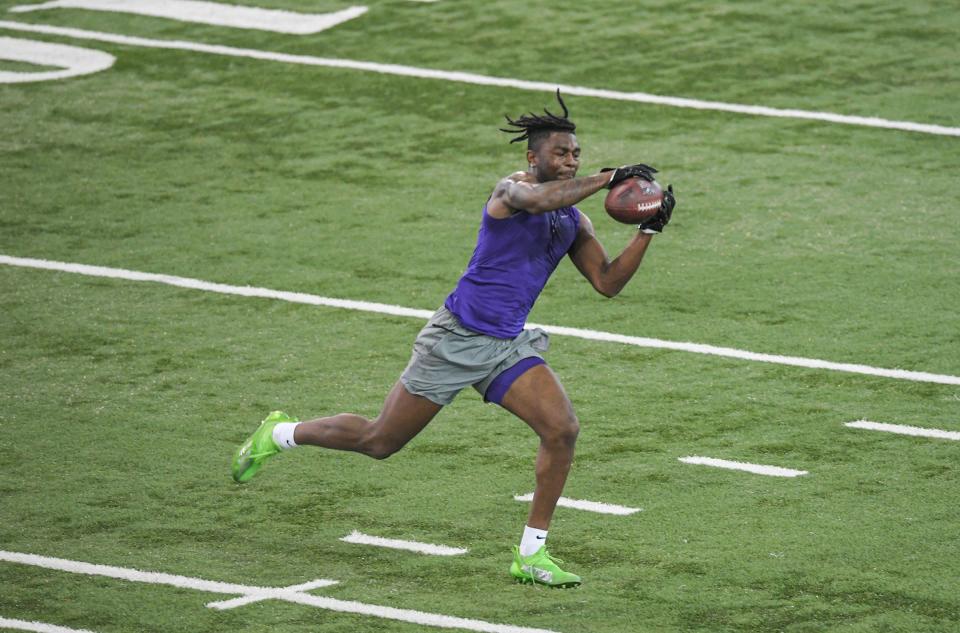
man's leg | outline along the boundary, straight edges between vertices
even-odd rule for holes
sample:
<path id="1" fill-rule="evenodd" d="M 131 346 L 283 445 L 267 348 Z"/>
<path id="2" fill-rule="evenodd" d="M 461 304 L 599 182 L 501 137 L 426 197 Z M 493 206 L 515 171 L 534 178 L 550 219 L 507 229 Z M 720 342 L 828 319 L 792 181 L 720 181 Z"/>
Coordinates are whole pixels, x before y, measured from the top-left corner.
<path id="1" fill-rule="evenodd" d="M 499 404 L 524 420 L 541 437 L 536 463 L 536 488 L 520 547 L 514 547 L 514 559 L 510 569 L 511 575 L 519 582 L 544 584 L 555 587 L 573 587 L 581 584 L 581 577 L 558 568 L 558 560 L 551 557 L 546 548 L 547 531 L 558 500 L 561 494 L 572 462 L 579 425 L 571 404 L 558 380 L 545 363 L 529 368 L 514 381 Z"/>
<path id="2" fill-rule="evenodd" d="M 561 495 L 573 458 L 579 425 L 571 403 L 555 375 L 545 363 L 531 368 L 514 381 L 501 402 L 502 406 L 526 422 L 541 437 L 536 463 L 536 487 L 527 522 L 528 527 L 547 530 L 558 500 Z"/>
<path id="3" fill-rule="evenodd" d="M 281 450 L 304 444 L 363 453 L 378 459 L 384 459 L 401 448 L 427 425 L 442 407 L 424 397 L 410 394 L 399 381 L 390 392 L 378 417 L 373 422 L 355 414 L 342 414 L 301 423 L 279 411 L 271 413 L 234 454 L 231 470 L 234 480 L 241 484 L 248 481 L 259 471 L 265 461 Z"/>
<path id="4" fill-rule="evenodd" d="M 443 407 L 424 397 L 410 394 L 399 380 L 386 398 L 382 410 L 375 420 L 370 420 L 358 415 L 346 413 L 299 423 L 294 430 L 294 441 L 299 445 L 304 444 L 333 449 L 359 452 L 378 459 L 384 459 L 399 450 L 422 430 Z"/>

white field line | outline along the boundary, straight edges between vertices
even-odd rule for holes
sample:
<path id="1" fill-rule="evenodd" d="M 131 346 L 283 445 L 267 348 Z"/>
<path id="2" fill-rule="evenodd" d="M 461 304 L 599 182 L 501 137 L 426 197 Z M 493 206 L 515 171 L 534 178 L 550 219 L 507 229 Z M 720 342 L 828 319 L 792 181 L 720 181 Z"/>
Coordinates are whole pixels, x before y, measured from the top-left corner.
<path id="1" fill-rule="evenodd" d="M 753 352 L 732 348 L 686 342 L 679 342 L 632 336 L 569 327 L 531 324 L 527 327 L 540 327 L 549 333 L 554 334 L 645 347 L 690 352 L 753 361 L 815 369 L 821 369 L 913 381 L 955 385 L 960 385 L 960 376 L 936 374 L 932 373 L 899 369 L 888 369 L 850 363 L 841 363 L 824 360 Z"/>
<path id="2" fill-rule="evenodd" d="M 369 545 L 387 548 L 406 550 L 419 553 L 443 556 L 450 556 L 466 554 L 469 550 L 465 549 L 420 542 L 385 538 L 368 535 L 355 530 L 350 534 L 339 540 L 349 543 Z"/>
<path id="3" fill-rule="evenodd" d="M 564 497 L 560 497 L 557 503 L 558 506 L 570 508 L 604 514 L 610 514 L 624 516 L 633 514 L 643 510 L 640 508 L 635 508 L 593 501 L 572 499 Z M 529 493 L 524 495 L 515 495 L 514 500 L 522 502 L 531 502 L 533 499 L 533 493 Z"/>
<path id="4" fill-rule="evenodd" d="M 40 633 L 93 633 L 85 629 L 75 629 L 33 621 L 25 621 L 21 620 L 4 618 L 0 617 L 0 629 L 11 629 L 29 631 Z"/>
<path id="5" fill-rule="evenodd" d="M 808 474 L 807 471 L 791 469 L 766 465 L 761 465 L 728 460 L 696 456 L 678 458 L 679 461 L 689 464 L 703 465 L 725 469 L 738 470 L 767 476 L 788 477 L 795 477 Z"/>
<path id="6" fill-rule="evenodd" d="M 485 633 L 556 633 L 550 630 L 495 623 L 438 614 L 346 601 L 300 593 L 292 594 L 288 601 L 309 606 L 336 611 L 383 618 L 442 628 L 450 628 L 470 630 Z"/>
<path id="7" fill-rule="evenodd" d="M 64 8 L 135 14 L 188 22 L 245 29 L 254 29 L 287 34 L 314 34 L 365 14 L 368 7 L 354 6 L 336 12 L 319 14 L 267 9 L 196 0 L 54 0 L 40 4 L 15 6 L 10 8 L 9 12 L 18 13 Z"/>
<path id="8" fill-rule="evenodd" d="M 0 265 L 16 266 L 135 281 L 145 281 L 223 294 L 273 299 L 297 303 L 424 319 L 428 319 L 434 311 L 378 303 L 331 298 L 309 294 L 246 286 L 235 286 L 176 276 L 81 264 L 0 255 Z M 643 347 L 687 352 L 813 369 L 822 369 L 903 380 L 953 385 L 960 385 L 960 376 L 938 374 L 898 369 L 886 369 L 857 364 L 843 363 L 807 358 L 757 353 L 738 349 L 686 342 L 669 341 L 576 328 L 529 323 L 528 327 L 539 327 L 551 334 Z"/>
<path id="9" fill-rule="evenodd" d="M 912 436 L 926 437 L 951 440 L 960 441 L 960 432 L 894 424 L 882 423 L 865 420 L 844 423 L 846 427 L 879 431 Z"/>
<path id="10" fill-rule="evenodd" d="M 260 595 L 270 595 L 282 592 L 281 589 L 251 586 L 207 580 L 183 576 L 101 565 L 56 558 L 0 550 L 0 561 L 4 561 L 35 566 L 73 573 L 96 576 L 102 576 L 134 582 L 165 585 L 201 591 L 225 594 Z M 337 581 L 327 581 L 333 584 Z"/>
<path id="11" fill-rule="evenodd" d="M 465 72 L 439 70 L 401 65 L 278 53 L 264 50 L 239 48 L 176 40 L 160 40 L 70 28 L 6 21 L 0 21 L 1 28 L 150 48 L 181 50 L 294 64 L 356 70 L 392 75 L 552 93 L 559 88 L 565 94 L 613 100 L 760 116 L 821 121 L 831 123 L 890 129 L 946 136 L 960 136 L 960 127 L 954 127 L 860 116 L 844 115 L 827 112 L 785 109 L 666 96 L 637 92 L 628 92 L 483 75 Z"/>
<path id="12" fill-rule="evenodd" d="M 216 593 L 233 594 L 260 599 L 272 598 L 334 611 L 357 614 L 443 628 L 454 628 L 489 633 L 556 633 L 548 630 L 493 623 L 445 615 L 335 599 L 311 595 L 286 588 L 272 588 L 249 586 L 153 572 L 146 572 L 138 570 L 0 550 L 0 561 L 23 564 L 74 573 L 115 578 L 129 581 L 172 586 Z M 230 608 L 231 601 L 213 603 L 215 608 Z M 336 581 L 317 580 L 316 582 L 336 583 Z"/>

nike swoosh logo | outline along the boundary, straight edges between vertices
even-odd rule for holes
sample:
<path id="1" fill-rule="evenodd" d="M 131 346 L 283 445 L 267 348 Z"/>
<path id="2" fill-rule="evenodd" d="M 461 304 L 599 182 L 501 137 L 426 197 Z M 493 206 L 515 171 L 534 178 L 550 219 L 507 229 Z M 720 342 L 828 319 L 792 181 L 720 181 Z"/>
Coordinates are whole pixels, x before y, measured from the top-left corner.
<path id="1" fill-rule="evenodd" d="M 545 540 L 546 537 L 536 536 L 535 538 L 538 540 Z"/>

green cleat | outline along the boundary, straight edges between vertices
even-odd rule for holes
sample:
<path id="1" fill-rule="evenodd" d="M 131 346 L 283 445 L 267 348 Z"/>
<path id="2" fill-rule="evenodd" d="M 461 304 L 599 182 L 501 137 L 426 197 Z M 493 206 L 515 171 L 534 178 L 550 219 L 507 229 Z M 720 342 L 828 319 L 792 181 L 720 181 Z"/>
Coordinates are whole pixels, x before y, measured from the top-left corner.
<path id="1" fill-rule="evenodd" d="M 291 417 L 281 411 L 274 411 L 263 420 L 258 428 L 235 453 L 232 462 L 232 475 L 234 480 L 239 483 L 244 483 L 253 477 L 268 458 L 278 453 L 280 449 L 273 440 L 272 433 L 275 426 L 282 422 L 299 422 L 296 418 Z"/>
<path id="2" fill-rule="evenodd" d="M 557 564 L 564 562 L 549 555 L 544 544 L 533 556 L 521 557 L 518 545 L 514 547 L 514 559 L 510 569 L 511 575 L 520 583 L 530 584 L 535 583 L 557 588 L 566 588 L 580 586 L 581 578 L 574 574 L 566 572 L 560 569 Z"/>

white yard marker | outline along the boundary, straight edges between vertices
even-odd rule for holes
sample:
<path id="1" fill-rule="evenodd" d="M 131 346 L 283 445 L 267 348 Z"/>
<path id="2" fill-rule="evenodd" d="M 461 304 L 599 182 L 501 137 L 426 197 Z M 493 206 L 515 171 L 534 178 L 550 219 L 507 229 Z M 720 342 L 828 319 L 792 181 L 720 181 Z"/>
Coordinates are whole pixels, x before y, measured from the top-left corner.
<path id="1" fill-rule="evenodd" d="M 33 621 L 25 621 L 21 620 L 4 618 L 0 617 L 0 629 L 12 629 L 36 632 L 37 633 L 93 633 L 85 629 L 75 629 Z"/>
<path id="2" fill-rule="evenodd" d="M 390 539 L 367 535 L 356 530 L 339 540 L 349 543 L 369 545 L 387 548 L 398 549 L 433 555 L 450 556 L 466 554 L 469 550 L 465 549 L 406 540 Z"/>
<path id="3" fill-rule="evenodd" d="M 701 100 L 636 92 L 628 92 L 475 74 L 466 72 L 448 71 L 391 64 L 386 64 L 345 59 L 286 54 L 254 49 L 247 49 L 185 41 L 151 39 L 70 28 L 5 21 L 0 21 L 0 27 L 17 30 L 151 48 L 183 50 L 296 64 L 365 71 L 391 75 L 431 79 L 486 86 L 493 86 L 552 93 L 559 88 L 564 94 L 692 109 L 727 112 L 748 115 L 821 121 L 831 123 L 891 129 L 937 135 L 960 137 L 960 128 L 929 124 L 797 109 L 780 109 L 768 107 Z"/>
<path id="4" fill-rule="evenodd" d="M 599 513 L 626 516 L 643 510 L 640 508 L 635 508 L 593 501 L 572 499 L 564 497 L 560 497 L 557 504 L 558 506 Z M 514 495 L 515 501 L 528 502 L 533 501 L 533 492 L 525 495 Z"/>
<path id="5" fill-rule="evenodd" d="M 808 474 L 807 471 L 791 469 L 766 465 L 761 465 L 728 460 L 696 456 L 678 458 L 679 461 L 689 464 L 703 465 L 720 468 L 744 471 L 761 475 L 783 477 L 795 477 Z"/>
<path id="6" fill-rule="evenodd" d="M 428 319 L 434 311 L 378 303 L 332 298 L 302 293 L 274 290 L 257 287 L 228 285 L 189 278 L 106 267 L 0 255 L 0 265 L 5 265 L 73 273 L 88 276 L 150 282 L 223 294 L 273 299 L 297 303 L 424 319 Z M 960 385 L 960 376 L 884 368 L 814 359 L 757 353 L 744 350 L 685 342 L 668 341 L 576 328 L 528 323 L 527 327 L 539 327 L 552 334 L 651 348 L 673 350 L 814 369 L 823 369 L 904 380 L 954 385 Z"/>
<path id="7" fill-rule="evenodd" d="M 8 11 L 18 13 L 64 8 L 136 14 L 188 22 L 247 29 L 253 29 L 290 34 L 314 34 L 365 14 L 368 7 L 356 6 L 332 13 L 314 14 L 260 8 L 194 0 L 54 0 L 40 4 L 13 6 Z"/>
<path id="8" fill-rule="evenodd" d="M 304 589 L 326 586 L 337 581 L 319 579 L 302 585 L 284 588 L 257 587 L 154 572 L 146 572 L 138 570 L 0 550 L 0 561 L 29 565 L 73 573 L 96 576 L 102 576 L 135 582 L 164 585 L 222 594 L 238 594 L 240 598 L 208 604 L 213 608 L 226 609 L 265 599 L 276 599 L 333 611 L 357 614 L 436 627 L 462 629 L 484 633 L 556 633 L 548 630 L 494 623 L 452 616 L 323 597 L 303 593 Z M 59 629 L 43 629 L 41 633 L 60 633 Z"/>
<path id="9" fill-rule="evenodd" d="M 960 441 L 960 432 L 919 427 L 875 422 L 864 420 L 845 423 L 847 427 L 879 431 L 912 436 L 926 437 L 951 440 Z"/>
<path id="10" fill-rule="evenodd" d="M 282 588 L 280 588 L 276 594 L 250 594 L 232 599 L 207 603 L 207 607 L 221 610 L 225 610 L 235 608 L 263 600 L 280 597 L 280 599 L 290 600 L 293 595 L 319 588 L 330 586 L 338 583 L 336 581 L 320 579 L 309 582 Z"/>

